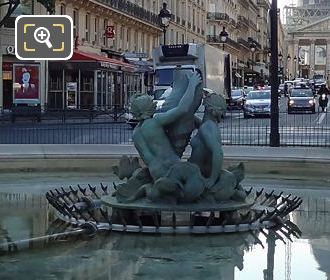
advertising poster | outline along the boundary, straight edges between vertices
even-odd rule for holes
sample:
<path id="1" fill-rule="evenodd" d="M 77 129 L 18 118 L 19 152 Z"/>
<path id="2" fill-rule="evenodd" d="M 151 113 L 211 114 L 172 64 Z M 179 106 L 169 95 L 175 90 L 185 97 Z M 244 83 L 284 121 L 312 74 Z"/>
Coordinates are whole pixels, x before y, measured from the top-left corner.
<path id="1" fill-rule="evenodd" d="M 310 63 L 310 46 L 299 46 L 298 52 L 299 60 L 299 65 L 309 65 Z"/>
<path id="2" fill-rule="evenodd" d="M 25 64 L 23 65 L 13 64 L 13 72 L 14 76 L 13 83 L 13 100 L 26 100 L 27 102 L 31 100 L 39 100 L 39 65 L 29 65 Z"/>
<path id="3" fill-rule="evenodd" d="M 327 54 L 326 45 L 316 45 L 315 48 L 315 65 L 326 65 L 326 56 Z"/>

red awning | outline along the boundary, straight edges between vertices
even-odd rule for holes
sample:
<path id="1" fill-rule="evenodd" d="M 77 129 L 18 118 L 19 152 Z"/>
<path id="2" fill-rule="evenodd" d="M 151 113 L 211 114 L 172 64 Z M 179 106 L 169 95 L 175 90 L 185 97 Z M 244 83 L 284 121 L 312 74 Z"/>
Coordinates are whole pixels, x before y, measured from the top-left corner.
<path id="1" fill-rule="evenodd" d="M 134 66 L 128 63 L 121 61 L 117 59 L 110 58 L 96 54 L 92 53 L 88 53 L 77 50 L 74 50 L 73 54 L 69 61 L 74 62 L 99 62 L 101 67 L 110 68 L 111 68 L 111 65 L 115 66 L 119 67 L 118 66 L 122 67 L 122 70 L 132 71 L 136 68 Z M 109 67 L 106 66 L 108 65 Z"/>

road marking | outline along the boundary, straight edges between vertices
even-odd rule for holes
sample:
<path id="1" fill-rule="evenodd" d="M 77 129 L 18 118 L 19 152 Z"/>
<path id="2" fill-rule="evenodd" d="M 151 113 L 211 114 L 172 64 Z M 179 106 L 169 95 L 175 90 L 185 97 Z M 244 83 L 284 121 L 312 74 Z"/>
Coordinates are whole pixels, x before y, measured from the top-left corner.
<path id="1" fill-rule="evenodd" d="M 322 114 L 321 112 L 321 116 L 320 114 L 318 121 L 317 122 L 317 124 L 321 124 L 325 118 L 326 117 L 326 113 L 324 112 Z"/>

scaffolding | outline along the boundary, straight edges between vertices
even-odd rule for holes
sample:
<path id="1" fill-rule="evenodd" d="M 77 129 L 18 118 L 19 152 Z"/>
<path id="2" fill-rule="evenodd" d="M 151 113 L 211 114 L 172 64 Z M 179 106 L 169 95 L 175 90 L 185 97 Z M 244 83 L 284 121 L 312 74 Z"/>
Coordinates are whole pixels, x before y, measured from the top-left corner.
<path id="1" fill-rule="evenodd" d="M 321 3 L 317 5 L 313 4 L 314 5 L 292 6 L 284 6 L 284 22 L 286 30 L 293 30 L 307 25 L 320 20 L 327 17 L 330 17 L 330 1 L 321 1 Z"/>

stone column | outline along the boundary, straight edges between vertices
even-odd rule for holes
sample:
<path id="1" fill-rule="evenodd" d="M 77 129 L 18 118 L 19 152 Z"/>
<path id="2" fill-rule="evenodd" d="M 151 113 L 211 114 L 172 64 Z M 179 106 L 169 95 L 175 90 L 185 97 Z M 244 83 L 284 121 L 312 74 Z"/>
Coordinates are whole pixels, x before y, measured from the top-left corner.
<path id="1" fill-rule="evenodd" d="M 310 56 L 310 65 L 309 76 L 311 80 L 313 74 L 311 69 L 315 69 L 315 40 L 311 39 L 310 54 L 311 58 Z"/>
<path id="2" fill-rule="evenodd" d="M 293 78 L 297 77 L 297 73 L 299 73 L 299 56 L 298 49 L 299 41 L 297 40 L 295 40 L 293 46 L 293 54 L 292 58 L 293 62 L 293 69 L 292 73 Z M 297 59 L 295 63 L 294 59 L 295 55 Z"/>
<path id="3" fill-rule="evenodd" d="M 328 85 L 329 85 L 329 81 L 330 77 L 329 78 L 330 72 L 330 40 L 327 40 L 327 46 L 326 53 L 327 51 L 326 62 L 326 73 L 325 73 L 327 81 L 328 81 Z"/>

